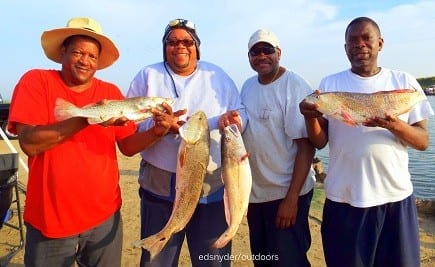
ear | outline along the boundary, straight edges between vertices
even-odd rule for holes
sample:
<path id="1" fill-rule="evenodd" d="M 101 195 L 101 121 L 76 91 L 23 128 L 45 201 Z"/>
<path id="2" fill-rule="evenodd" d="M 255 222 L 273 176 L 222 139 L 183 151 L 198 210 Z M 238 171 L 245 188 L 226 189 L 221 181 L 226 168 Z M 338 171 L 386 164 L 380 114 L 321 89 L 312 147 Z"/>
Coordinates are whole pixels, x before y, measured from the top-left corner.
<path id="1" fill-rule="evenodd" d="M 66 47 L 63 45 L 60 50 L 60 56 L 62 59 L 65 54 L 66 48 Z"/>
<path id="2" fill-rule="evenodd" d="M 280 48 L 278 47 L 276 48 L 277 54 L 277 56 L 279 60 L 280 60 L 282 52 Z"/>
<path id="3" fill-rule="evenodd" d="M 378 51 L 381 51 L 384 45 L 384 39 L 381 37 L 380 36 L 378 41 L 379 43 L 379 47 Z"/>

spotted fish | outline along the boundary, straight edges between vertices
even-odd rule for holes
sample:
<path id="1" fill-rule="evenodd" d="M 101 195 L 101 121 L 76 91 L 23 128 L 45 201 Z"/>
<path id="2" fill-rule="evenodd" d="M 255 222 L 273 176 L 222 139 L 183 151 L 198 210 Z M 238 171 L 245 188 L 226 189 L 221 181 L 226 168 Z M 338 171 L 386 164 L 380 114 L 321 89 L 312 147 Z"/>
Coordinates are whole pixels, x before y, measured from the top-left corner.
<path id="1" fill-rule="evenodd" d="M 153 116 L 153 115 L 150 111 L 151 108 L 156 108 L 163 111 L 162 103 L 166 101 L 169 105 L 173 104 L 174 100 L 169 98 L 155 97 L 134 97 L 132 98 L 127 98 L 123 100 L 107 100 L 102 104 L 95 104 L 86 106 L 81 108 L 61 98 L 57 98 L 55 106 L 55 116 L 56 120 L 61 121 L 73 117 L 83 117 L 88 118 L 88 122 L 91 124 L 101 123 L 110 119 L 124 117 L 132 121 L 139 122 Z"/>
<path id="2" fill-rule="evenodd" d="M 386 91 L 382 91 L 370 94 L 364 93 L 336 92 L 314 93 L 306 97 L 305 100 L 310 103 L 316 103 L 318 106 L 318 111 L 326 115 L 352 126 L 355 126 L 362 123 L 372 117 L 385 117 L 386 113 L 395 116 L 397 116 L 407 112 L 417 103 L 423 100 L 427 99 L 423 92 L 412 89 L 396 89 L 398 90 Z"/>
<path id="3" fill-rule="evenodd" d="M 141 247 L 149 251 L 151 260 L 161 251 L 173 234 L 178 232 L 185 228 L 192 216 L 198 203 L 202 189 L 207 167 L 209 162 L 209 158 L 210 136 L 207 118 L 204 112 L 198 111 L 190 117 L 186 123 L 179 129 L 180 135 L 182 139 L 179 148 L 177 158 L 176 183 L 176 192 L 172 212 L 168 221 L 164 228 L 159 232 L 146 238 L 134 243 L 134 247 Z"/>
<path id="4" fill-rule="evenodd" d="M 224 195 L 225 213 L 228 227 L 214 243 L 211 247 L 221 248 L 228 244 L 237 232 L 237 231 L 242 220 L 247 211 L 252 184 L 252 179 L 251 170 L 248 158 L 248 154 L 245 148 L 241 133 L 240 132 L 235 124 L 230 125 L 225 127 L 221 140 L 222 170 L 222 177 L 224 185 Z"/>

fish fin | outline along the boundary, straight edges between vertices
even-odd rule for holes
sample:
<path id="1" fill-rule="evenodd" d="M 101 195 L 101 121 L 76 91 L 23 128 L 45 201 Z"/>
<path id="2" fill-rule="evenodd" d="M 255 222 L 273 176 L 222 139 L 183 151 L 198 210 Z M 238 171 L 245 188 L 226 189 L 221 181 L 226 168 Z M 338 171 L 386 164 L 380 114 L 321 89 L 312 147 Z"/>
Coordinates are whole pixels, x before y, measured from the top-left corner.
<path id="1" fill-rule="evenodd" d="M 141 247 L 146 250 L 150 253 L 150 259 L 151 261 L 158 255 L 169 240 L 170 237 L 167 237 L 160 233 L 155 234 L 140 240 L 133 243 L 133 247 L 136 248 Z"/>
<path id="2" fill-rule="evenodd" d="M 89 124 L 98 124 L 106 121 L 112 118 L 102 114 L 99 115 L 101 116 L 92 117 L 88 117 L 87 120 Z"/>
<path id="3" fill-rule="evenodd" d="M 397 90 L 393 90 L 392 92 L 397 93 L 411 93 L 417 91 L 416 89 L 395 89 Z"/>
<path id="4" fill-rule="evenodd" d="M 224 197 L 223 195 L 224 204 L 225 218 L 228 225 L 230 225 L 231 219 L 230 211 L 229 200 L 228 192 L 224 187 Z"/>
<path id="5" fill-rule="evenodd" d="M 178 158 L 180 165 L 181 169 L 185 164 L 186 163 L 187 151 L 186 147 L 184 147 L 182 151 L 181 152 L 180 154 L 179 152 L 179 160 Z"/>
<path id="6" fill-rule="evenodd" d="M 246 158 L 247 160 L 250 154 L 248 152 L 242 156 L 240 160 L 240 162 L 242 162 L 246 160 Z"/>
<path id="7" fill-rule="evenodd" d="M 382 94 L 399 93 L 411 93 L 417 91 L 416 89 L 410 89 L 406 88 L 404 89 L 400 89 L 388 90 L 378 91 L 373 94 Z"/>
<path id="8" fill-rule="evenodd" d="M 355 127 L 358 125 L 354 120 L 349 114 L 342 114 L 342 121 L 346 124 L 350 126 Z"/>
<path id="9" fill-rule="evenodd" d="M 57 121 L 61 121 L 74 117 L 76 112 L 78 108 L 73 104 L 61 98 L 57 98 L 55 104 L 54 112 L 55 118 Z"/>
<path id="10" fill-rule="evenodd" d="M 355 121 L 351 120 L 353 121 L 349 121 L 343 120 L 343 122 L 347 125 L 351 126 L 352 127 L 356 127 L 358 125 Z"/>
<path id="11" fill-rule="evenodd" d="M 93 107 L 97 104 L 95 103 L 91 103 L 86 105 L 85 105 L 81 108 L 85 108 L 83 109 Z"/>
<path id="12" fill-rule="evenodd" d="M 350 114 L 350 113 L 343 109 L 342 109 L 340 113 L 340 117 L 341 117 L 343 122 L 348 125 L 354 127 L 358 125 L 355 121 Z"/>
<path id="13" fill-rule="evenodd" d="M 105 121 L 103 118 L 95 117 L 97 118 L 87 118 L 88 123 L 91 124 L 96 124 L 101 123 Z"/>
<path id="14" fill-rule="evenodd" d="M 228 244 L 231 240 L 233 236 L 232 234 L 231 236 L 227 229 L 225 232 L 221 234 L 221 236 L 210 246 L 213 248 L 222 248 Z"/>

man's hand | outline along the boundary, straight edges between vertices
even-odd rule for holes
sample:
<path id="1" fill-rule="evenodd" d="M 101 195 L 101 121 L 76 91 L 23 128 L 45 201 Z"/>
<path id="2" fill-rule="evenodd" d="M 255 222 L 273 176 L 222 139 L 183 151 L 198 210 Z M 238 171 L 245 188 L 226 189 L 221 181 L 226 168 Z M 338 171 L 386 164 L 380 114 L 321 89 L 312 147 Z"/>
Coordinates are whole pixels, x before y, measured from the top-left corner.
<path id="1" fill-rule="evenodd" d="M 228 111 L 220 116 L 218 123 L 219 127 L 220 130 L 223 131 L 225 127 L 231 124 L 236 124 L 239 129 L 240 132 L 242 132 L 242 121 L 239 112 L 236 110 L 230 110 L 232 111 Z"/>
<path id="2" fill-rule="evenodd" d="M 394 129 L 396 123 L 400 121 L 399 120 L 396 116 L 392 116 L 392 115 L 387 113 L 384 118 L 380 117 L 372 117 L 366 120 L 363 124 L 364 126 L 371 127 L 381 127 L 390 130 Z"/>
<path id="3" fill-rule="evenodd" d="M 310 103 L 308 102 L 304 99 L 303 101 L 299 103 L 299 108 L 302 115 L 306 118 L 313 118 L 322 117 L 323 114 L 317 110 L 318 106 L 317 104 Z M 320 90 L 316 90 L 315 92 L 316 94 L 320 94 Z"/>
<path id="4" fill-rule="evenodd" d="M 176 134 L 178 134 L 179 127 L 185 123 L 184 121 L 179 121 L 179 117 L 186 114 L 187 110 L 185 109 L 174 112 L 173 113 L 172 108 L 168 103 L 163 103 L 162 105 L 164 109 L 164 112 L 154 108 L 150 109 L 154 116 L 155 125 L 153 129 L 155 135 L 161 136 L 165 135 L 169 132 Z"/>

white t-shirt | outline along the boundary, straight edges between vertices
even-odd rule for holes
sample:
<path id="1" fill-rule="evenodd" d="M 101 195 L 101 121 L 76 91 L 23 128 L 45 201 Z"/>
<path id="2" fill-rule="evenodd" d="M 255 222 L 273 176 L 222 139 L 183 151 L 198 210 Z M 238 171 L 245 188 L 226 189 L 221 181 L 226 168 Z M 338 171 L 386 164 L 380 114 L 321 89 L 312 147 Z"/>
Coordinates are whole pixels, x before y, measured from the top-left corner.
<path id="1" fill-rule="evenodd" d="M 183 120 L 200 110 L 204 111 L 208 119 L 211 140 L 210 149 L 210 162 L 207 170 L 211 172 L 221 167 L 221 153 L 220 142 L 221 136 L 218 127 L 218 119 L 224 113 L 230 110 L 239 110 L 243 121 L 244 126 L 246 122 L 246 117 L 237 88 L 233 80 L 219 67 L 211 63 L 203 61 L 198 61 L 196 70 L 190 76 L 181 76 L 174 73 L 171 69 L 162 62 L 144 67 L 134 78 L 130 85 L 127 97 L 146 96 L 154 96 L 174 98 L 175 101 L 172 106 L 173 111 L 187 109 L 187 114 L 179 119 Z M 178 135 L 171 134 L 164 137 L 152 146 L 142 151 L 141 154 L 142 158 L 154 166 L 169 172 L 175 173 L 176 169 L 177 156 L 180 139 Z M 149 119 L 139 124 L 139 130 L 143 131 L 153 127 L 153 120 Z M 171 76 L 172 76 L 174 83 L 172 83 Z"/>
<path id="2" fill-rule="evenodd" d="M 326 196 L 330 200 L 349 204 L 356 207 L 370 207 L 402 200 L 412 194 L 413 189 L 408 168 L 408 147 L 402 143 L 389 130 L 378 127 L 367 127 L 360 125 L 356 127 L 351 127 L 335 119 L 326 117 L 329 122 L 329 161 L 327 175 L 324 184 Z M 370 77 L 361 77 L 348 70 L 328 76 L 322 79 L 319 87 L 322 92 L 345 91 L 349 92 L 372 93 L 378 91 L 412 88 L 423 91 L 414 77 L 407 73 L 383 68 L 377 75 Z M 410 124 L 423 120 L 434 114 L 429 102 L 425 100 L 415 105 L 409 113 L 403 114 L 398 117 Z"/>
<path id="3" fill-rule="evenodd" d="M 287 70 L 278 80 L 266 85 L 260 84 L 256 75 L 248 79 L 244 84 L 241 91 L 242 102 L 245 106 L 248 119 L 248 123 L 243 134 L 245 145 L 248 153 L 252 172 L 253 180 L 250 202 L 254 203 L 265 202 L 284 198 L 289 188 L 292 176 L 297 147 L 293 139 L 306 138 L 307 134 L 304 119 L 299 110 L 299 104 L 303 98 L 312 93 L 312 89 L 306 81 L 295 73 Z M 299 195 L 307 194 L 314 186 L 315 180 L 314 173 L 311 168 L 306 181 Z"/>

